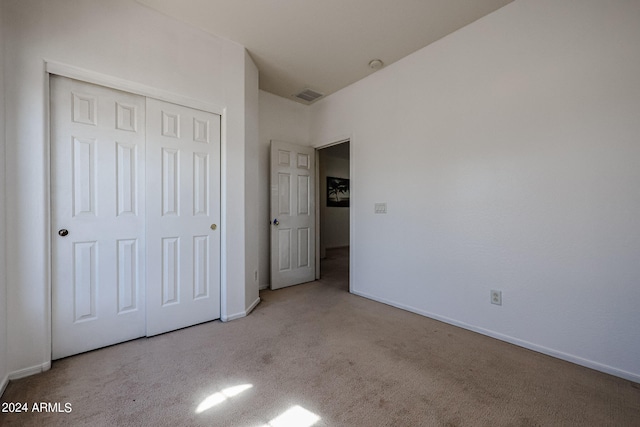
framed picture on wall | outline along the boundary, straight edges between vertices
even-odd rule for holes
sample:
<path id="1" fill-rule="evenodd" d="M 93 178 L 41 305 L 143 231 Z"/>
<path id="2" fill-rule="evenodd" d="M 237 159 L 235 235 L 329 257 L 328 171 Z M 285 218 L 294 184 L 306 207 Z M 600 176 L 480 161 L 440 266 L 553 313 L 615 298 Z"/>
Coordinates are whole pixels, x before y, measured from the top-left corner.
<path id="1" fill-rule="evenodd" d="M 349 179 L 340 178 L 332 177 L 327 177 L 327 207 L 349 207 L 350 194 L 349 189 Z"/>

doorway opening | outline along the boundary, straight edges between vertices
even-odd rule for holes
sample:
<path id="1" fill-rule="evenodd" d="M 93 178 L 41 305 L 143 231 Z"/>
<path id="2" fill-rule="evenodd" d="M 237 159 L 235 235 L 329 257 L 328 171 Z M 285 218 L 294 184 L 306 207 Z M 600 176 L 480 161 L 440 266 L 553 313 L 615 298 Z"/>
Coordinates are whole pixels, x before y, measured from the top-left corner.
<path id="1" fill-rule="evenodd" d="M 350 170 L 350 142 L 347 140 L 318 150 L 318 184 L 319 193 L 318 214 L 319 238 L 317 278 L 330 285 L 349 291 L 350 222 L 350 203 L 351 199 Z"/>

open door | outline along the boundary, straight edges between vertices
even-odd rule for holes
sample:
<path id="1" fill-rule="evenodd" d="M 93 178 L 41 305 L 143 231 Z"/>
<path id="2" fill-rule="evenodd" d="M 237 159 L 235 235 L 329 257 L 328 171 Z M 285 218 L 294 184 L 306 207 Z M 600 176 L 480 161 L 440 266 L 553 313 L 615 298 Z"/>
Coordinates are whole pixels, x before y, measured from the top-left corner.
<path id="1" fill-rule="evenodd" d="M 270 177 L 271 191 L 271 281 L 271 289 L 277 289 L 315 280 L 315 149 L 277 141 L 271 141 L 271 173 Z"/>

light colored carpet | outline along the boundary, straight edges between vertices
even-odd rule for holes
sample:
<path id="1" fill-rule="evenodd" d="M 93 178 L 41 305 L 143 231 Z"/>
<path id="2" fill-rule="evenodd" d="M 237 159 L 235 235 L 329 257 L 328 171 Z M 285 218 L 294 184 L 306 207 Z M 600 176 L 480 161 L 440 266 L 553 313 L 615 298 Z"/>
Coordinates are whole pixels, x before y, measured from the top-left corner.
<path id="1" fill-rule="evenodd" d="M 239 426 L 282 425 L 280 415 L 295 407 L 299 413 L 312 413 L 319 417 L 314 426 L 640 426 L 640 385 L 546 356 L 347 293 L 346 250 L 329 251 L 329 258 L 323 265 L 325 275 L 321 281 L 280 290 L 261 292 L 263 302 L 246 318 L 227 323 L 212 322 L 147 339 L 141 339 L 56 361 L 48 372 L 9 383 L 1 402 L 71 402 L 72 413 L 0 414 L 0 425 L 139 426 Z M 198 407 L 208 396 L 212 407 L 197 414 Z M 300 417 L 293 426 L 308 426 Z M 244 392 L 232 387 L 251 384 Z"/>

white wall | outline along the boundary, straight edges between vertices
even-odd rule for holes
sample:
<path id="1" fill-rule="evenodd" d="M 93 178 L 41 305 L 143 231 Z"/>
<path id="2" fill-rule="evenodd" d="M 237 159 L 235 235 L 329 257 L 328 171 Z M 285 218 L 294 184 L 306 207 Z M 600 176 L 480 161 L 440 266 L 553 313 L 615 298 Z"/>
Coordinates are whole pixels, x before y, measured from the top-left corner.
<path id="1" fill-rule="evenodd" d="M 260 185 L 258 189 L 259 195 L 258 217 L 259 231 L 259 281 L 261 289 L 268 287 L 270 283 L 270 201 L 269 197 L 270 193 L 269 187 L 270 173 L 270 140 L 276 140 L 303 145 L 310 145 L 309 133 L 310 123 L 309 108 L 304 105 L 260 90 L 259 95 L 259 152 L 258 177 Z"/>
<path id="2" fill-rule="evenodd" d="M 327 176 L 332 177 L 349 179 L 349 158 L 345 158 L 341 156 L 342 150 L 337 147 L 341 146 L 332 146 L 318 151 L 320 168 L 319 167 L 320 215 L 320 243 L 321 257 L 324 257 L 327 249 L 349 246 L 349 208 L 341 207 L 327 207 Z M 336 149 L 338 149 L 340 154 L 336 156 Z"/>
<path id="3" fill-rule="evenodd" d="M 245 295 L 245 307 L 253 307 L 259 300 L 258 283 L 259 257 L 259 192 L 258 160 L 259 154 L 259 94 L 258 83 L 259 71 L 249 55 L 245 50 L 245 151 L 245 244 L 245 284 L 246 288 Z"/>
<path id="4" fill-rule="evenodd" d="M 209 35 L 149 9 L 131 0 L 85 0 L 81 2 L 70 0 L 8 0 L 3 2 L 5 17 L 3 25 L 5 48 L 5 82 L 7 158 L 7 220 L 7 261 L 8 369 L 13 378 L 48 368 L 50 357 L 50 311 L 48 243 L 49 239 L 48 202 L 47 82 L 43 61 L 55 61 L 171 92 L 177 95 L 215 104 L 225 108 L 223 119 L 223 257 L 223 293 L 222 318 L 245 313 L 245 195 L 244 178 L 245 156 L 245 52 L 242 46 Z"/>
<path id="5" fill-rule="evenodd" d="M 640 2 L 587 0 L 519 0 L 311 106 L 313 142 L 329 141 L 339 135 L 351 134 L 353 209 L 352 290 L 356 293 L 640 382 L 640 197 L 639 143 L 640 77 Z M 489 304 L 490 289 L 503 290 L 503 306 Z M 387 215 L 374 215 L 375 202 L 388 202 Z"/>
<path id="6" fill-rule="evenodd" d="M 4 3 L 0 1 L 0 396 L 6 386 L 8 370 L 6 362 L 7 340 L 6 295 L 6 287 L 5 246 L 6 242 L 5 235 L 5 208 L 6 204 L 5 189 L 5 134 L 4 93 L 4 80 L 3 76 L 4 62 Z"/>

